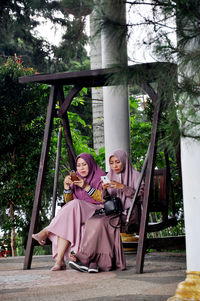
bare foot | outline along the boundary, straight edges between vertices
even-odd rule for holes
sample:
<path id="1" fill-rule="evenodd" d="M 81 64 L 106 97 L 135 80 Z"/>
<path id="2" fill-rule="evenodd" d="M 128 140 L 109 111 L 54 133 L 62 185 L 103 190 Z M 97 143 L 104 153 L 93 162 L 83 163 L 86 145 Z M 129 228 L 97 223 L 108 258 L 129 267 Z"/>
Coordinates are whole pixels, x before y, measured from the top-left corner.
<path id="1" fill-rule="evenodd" d="M 32 238 L 36 240 L 39 244 L 43 246 L 44 244 L 45 246 L 46 241 L 41 238 L 38 234 L 32 234 Z"/>
<path id="2" fill-rule="evenodd" d="M 49 234 L 49 231 L 45 228 L 43 229 L 39 232 L 37 233 L 41 238 L 41 239 L 45 241 L 47 238 Z"/>
<path id="3" fill-rule="evenodd" d="M 49 232 L 45 229 L 47 228 L 45 228 L 38 233 L 32 235 L 32 238 L 36 240 L 36 242 L 37 240 L 39 244 L 43 246 L 46 242 L 46 240 L 48 236 Z"/>
<path id="4" fill-rule="evenodd" d="M 55 263 L 55 264 L 51 269 L 51 271 L 55 271 L 66 270 L 66 264 L 65 263 L 61 264 Z"/>

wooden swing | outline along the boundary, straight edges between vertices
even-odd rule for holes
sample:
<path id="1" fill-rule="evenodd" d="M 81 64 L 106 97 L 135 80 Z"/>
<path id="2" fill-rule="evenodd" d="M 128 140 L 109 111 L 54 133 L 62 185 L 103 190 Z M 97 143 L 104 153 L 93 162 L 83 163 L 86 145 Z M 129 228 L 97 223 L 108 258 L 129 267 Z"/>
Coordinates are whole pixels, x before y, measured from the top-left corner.
<path id="1" fill-rule="evenodd" d="M 20 83 L 31 83 L 29 82 L 45 83 L 51 85 L 48 108 L 47 110 L 46 123 L 40 160 L 33 207 L 31 221 L 28 238 L 24 263 L 24 269 L 30 269 L 31 265 L 34 245 L 32 238 L 32 234 L 36 232 L 38 223 L 38 219 L 41 202 L 46 166 L 52 128 L 53 117 L 61 117 L 68 153 L 70 168 L 75 170 L 75 159 L 76 155 L 73 146 L 67 111 L 73 99 L 83 87 L 93 87 L 108 86 L 110 77 L 114 76 L 119 79 L 115 84 L 120 84 L 120 74 L 121 70 L 117 69 L 99 69 L 95 70 L 72 72 L 68 72 L 53 74 L 42 74 L 22 77 L 18 78 Z M 139 239 L 137 248 L 136 269 L 137 273 L 143 272 L 144 256 L 147 245 L 147 241 L 146 237 L 148 226 L 148 216 L 150 208 L 149 203 L 150 203 L 151 191 L 153 180 L 156 150 L 157 132 L 163 91 L 168 87 L 164 88 L 163 84 L 158 77 L 159 71 L 162 70 L 166 80 L 176 73 L 176 65 L 167 63 L 149 63 L 137 65 L 127 67 L 127 72 L 131 82 L 131 74 L 133 79 L 137 73 L 137 80 L 133 81 L 142 88 L 151 98 L 154 105 L 154 115 L 153 119 L 151 139 L 145 168 L 142 174 L 145 178 L 145 183 L 144 198 L 139 233 Z M 64 96 L 63 86 L 72 85 L 73 87 L 65 99 Z M 157 81 L 158 83 L 157 93 L 155 92 L 150 83 Z M 56 179 L 54 185 L 54 199 L 56 194 Z M 60 109 L 56 109 L 57 98 L 59 101 Z M 166 222 L 164 226 L 169 226 Z"/>

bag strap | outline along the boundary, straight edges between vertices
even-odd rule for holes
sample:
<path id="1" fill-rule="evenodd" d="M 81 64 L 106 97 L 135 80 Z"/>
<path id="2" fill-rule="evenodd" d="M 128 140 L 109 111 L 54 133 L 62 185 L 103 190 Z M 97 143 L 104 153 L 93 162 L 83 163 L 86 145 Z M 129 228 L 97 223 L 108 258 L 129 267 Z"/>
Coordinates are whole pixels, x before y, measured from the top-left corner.
<path id="1" fill-rule="evenodd" d="M 114 228 L 121 228 L 122 220 L 122 215 L 120 214 L 119 214 L 112 216 L 109 220 L 109 225 Z M 117 225 L 113 225 L 111 222 L 111 220 L 112 220 L 117 217 L 121 217 L 119 219 L 119 221 Z"/>
<path id="2" fill-rule="evenodd" d="M 99 209 L 96 209 L 94 215 L 101 215 L 105 213 L 105 209 L 103 208 Z"/>

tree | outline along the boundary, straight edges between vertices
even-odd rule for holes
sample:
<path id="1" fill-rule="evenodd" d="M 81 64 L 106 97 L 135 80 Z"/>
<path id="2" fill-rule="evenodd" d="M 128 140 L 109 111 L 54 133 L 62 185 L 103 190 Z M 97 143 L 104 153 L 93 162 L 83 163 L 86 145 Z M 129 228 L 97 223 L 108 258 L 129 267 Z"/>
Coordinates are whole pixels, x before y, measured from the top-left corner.
<path id="1" fill-rule="evenodd" d="M 54 46 L 52 47 L 54 54 L 54 58 L 53 63 L 55 67 L 55 72 L 69 70 L 69 71 L 89 69 L 89 59 L 85 48 L 88 38 L 84 32 L 85 22 L 80 18 L 78 19 L 74 19 L 71 21 L 66 21 L 66 29 L 67 27 L 66 33 L 62 36 L 62 40 L 59 46 Z"/>
<path id="2" fill-rule="evenodd" d="M 32 202 L 33 194 L 37 173 L 41 142 L 44 127 L 47 96 L 48 87 L 31 84 L 26 86 L 18 84 L 18 77 L 35 73 L 33 68 L 24 68 L 20 58 L 15 57 L 16 60 L 8 59 L 6 63 L 0 67 L 0 106 L 1 116 L 0 120 L 1 142 L 0 151 L 1 155 L 0 160 L 0 186 L 1 218 L 0 226 L 5 232 L 11 230 L 12 234 L 12 253 L 15 254 L 15 227 L 24 231 L 25 226 L 29 221 L 32 208 Z"/>
<path id="3" fill-rule="evenodd" d="M 87 41 L 87 37 L 83 32 L 83 28 L 84 22 L 81 17 L 71 21 L 62 2 L 46 0 L 38 1 L 22 1 L 24 0 L 14 1 L 11 0 L 7 1 L 2 1 L 0 9 L 0 63 L 5 62 L 7 58 L 21 55 L 25 66 L 30 66 L 41 72 L 53 72 L 81 68 L 82 63 L 83 64 L 88 66 L 87 54 L 84 48 Z M 53 46 L 51 45 L 41 37 L 37 37 L 36 33 L 37 25 L 40 25 L 39 17 L 43 17 L 44 19 L 60 25 L 66 29 L 61 46 Z"/>
<path id="4" fill-rule="evenodd" d="M 12 233 L 12 253 L 15 254 L 15 233 L 23 233 L 23 244 L 25 245 L 29 227 L 36 180 L 41 149 L 41 145 L 43 134 L 49 86 L 36 84 L 24 85 L 18 85 L 18 77 L 33 74 L 36 70 L 27 66 L 35 67 L 39 71 L 43 72 L 80 69 L 88 65 L 87 54 L 84 48 L 88 37 L 83 33 L 84 20 L 81 16 L 69 21 L 68 12 L 56 1 L 34 1 L 28 2 L 11 0 L 1 2 L 0 13 L 0 63 L 1 90 L 0 101 L 1 117 L 0 121 L 2 138 L 1 151 L 0 185 L 1 219 L 0 226 L 4 233 Z M 88 136 L 91 131 L 91 126 L 86 125 L 92 121 L 89 114 L 85 122 L 78 114 L 82 110 L 81 106 L 85 105 L 83 94 L 91 95 L 88 89 L 73 101 L 71 108 L 71 126 L 77 154 L 83 151 L 95 153 L 88 145 L 92 146 L 91 140 Z M 45 225 L 48 221 L 48 212 L 51 200 L 55 164 L 57 137 L 59 122 L 55 120 L 52 136 L 49 159 L 42 202 L 41 218 L 40 222 Z M 53 47 L 41 38 L 35 38 L 34 30 L 39 23 L 37 17 L 41 15 L 53 22 L 57 22 L 66 28 L 66 33 L 60 47 Z M 63 141 L 62 149 L 61 172 L 58 197 L 62 196 L 63 178 L 69 168 L 65 142 Z M 56 11 L 64 13 L 61 18 L 54 15 Z M 91 111 L 91 102 L 87 106 L 87 112 Z M 66 48 L 68 49 L 67 55 L 63 54 Z"/>
<path id="5" fill-rule="evenodd" d="M 158 0 L 147 1 L 141 0 L 126 0 L 128 11 L 128 22 L 121 30 L 122 35 L 126 33 L 128 41 L 133 39 L 134 44 L 131 55 L 129 59 L 130 63 L 135 64 L 139 62 L 135 59 L 136 51 L 143 52 L 144 56 L 148 51 L 151 56 L 151 61 L 163 61 L 173 63 L 181 62 L 183 69 L 189 62 L 195 71 L 195 77 L 186 77 L 179 67 L 179 74 L 173 77 L 171 85 L 172 89 L 171 92 L 175 92 L 168 107 L 169 109 L 173 108 L 173 111 L 179 111 L 179 118 L 183 118 L 181 105 L 179 107 L 180 93 L 183 91 L 194 95 L 199 93 L 198 85 L 199 79 L 199 73 L 198 69 L 199 61 L 199 53 L 198 49 L 190 51 L 187 46 L 193 38 L 199 40 L 199 1 L 195 0 L 194 1 L 178 0 L 175 1 L 169 0 L 162 1 Z M 113 35 L 119 35 L 120 30 L 116 32 L 116 28 L 122 27 L 116 20 L 112 21 L 105 12 L 104 6 L 108 1 L 104 1 L 101 7 L 95 7 L 100 30 L 106 26 L 111 31 Z M 183 136 L 187 132 L 186 125 L 192 127 L 193 125 L 189 122 L 183 122 L 184 127 L 180 130 Z M 171 124 L 171 129 L 174 135 L 174 117 L 170 120 L 171 114 L 168 114 L 168 124 Z M 192 111 L 188 112 L 188 120 L 191 114 L 196 114 L 197 108 Z M 177 76 L 182 77 L 182 81 L 178 83 Z M 178 126 L 176 136 L 181 134 Z M 161 69 L 158 77 L 163 75 Z M 126 70 L 124 70 L 124 77 L 126 74 Z"/>
<path id="6" fill-rule="evenodd" d="M 15 234 L 18 233 L 19 237 L 23 238 L 22 244 L 25 245 L 29 228 L 39 163 L 46 116 L 49 92 L 49 86 L 42 84 L 31 84 L 23 85 L 18 83 L 18 77 L 34 74 L 35 70 L 32 68 L 25 68 L 22 63 L 21 58 L 15 57 L 15 61 L 9 58 L 6 63 L 0 66 L 0 109 L 1 113 L 0 124 L 1 143 L 0 148 L 0 204 L 1 208 L 0 217 L 0 227 L 4 234 L 11 235 L 12 254 L 16 254 Z M 88 128 L 91 133 L 91 127 L 81 118 L 77 112 L 77 106 L 79 106 L 81 112 L 85 106 L 85 98 L 88 94 L 88 90 L 84 88 L 72 102 L 72 109 L 69 113 L 70 124 L 76 153 L 87 152 L 91 153 L 98 159 L 98 163 L 102 162 L 103 154 L 97 156 L 92 148 L 88 146 L 91 142 L 86 132 L 83 134 L 82 128 Z M 61 124 L 59 119 L 55 117 L 49 152 L 49 158 L 46 171 L 39 226 L 44 226 L 49 223 L 55 166 L 57 147 L 57 137 L 58 129 Z M 62 199 L 63 187 L 63 179 L 70 169 L 66 147 L 65 138 L 62 143 L 60 166 L 60 173 L 58 187 L 58 199 Z M 65 93 L 68 93 L 66 89 Z M 73 113 L 73 107 L 75 108 Z"/>
<path id="7" fill-rule="evenodd" d="M 0 8 L 0 48 L 1 62 L 5 62 L 9 56 L 14 57 L 15 54 L 23 56 L 24 66 L 31 66 L 39 69 L 40 70 L 45 70 L 47 69 L 50 47 L 48 43 L 40 38 L 35 38 L 32 31 L 38 25 L 38 21 L 36 21 L 36 18 L 33 18 L 37 10 L 42 10 L 39 7 L 39 2 L 35 1 L 28 2 L 26 1 L 3 1 Z M 46 2 L 48 1 L 43 1 L 43 6 Z"/>

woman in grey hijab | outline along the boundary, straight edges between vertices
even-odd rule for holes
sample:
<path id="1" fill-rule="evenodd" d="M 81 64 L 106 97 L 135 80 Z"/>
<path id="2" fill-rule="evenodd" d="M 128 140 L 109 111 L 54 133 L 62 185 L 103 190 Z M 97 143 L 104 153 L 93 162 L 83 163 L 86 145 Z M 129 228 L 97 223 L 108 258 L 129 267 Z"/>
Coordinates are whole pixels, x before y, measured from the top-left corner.
<path id="1" fill-rule="evenodd" d="M 112 219 L 112 224 L 117 225 L 119 221 L 119 217 L 115 218 L 114 222 L 111 216 L 101 215 L 95 215 L 88 220 L 85 226 L 85 231 L 79 251 L 75 255 L 71 254 L 69 264 L 71 268 L 84 272 L 88 271 L 89 272 L 108 271 L 114 269 L 123 270 L 126 268 L 126 264 L 120 233 L 120 228 L 110 226 L 110 220 Z M 126 220 L 126 216 L 132 200 L 135 193 L 140 174 L 132 165 L 126 152 L 122 150 L 116 150 L 110 155 L 109 160 L 110 170 L 107 175 L 110 180 L 110 183 L 102 184 L 103 190 L 102 194 L 105 201 L 109 196 L 114 197 L 118 197 L 121 199 L 123 211 L 122 214 L 122 223 Z M 140 218 L 138 207 L 137 203 L 132 213 L 131 220 L 136 224 L 136 229 Z M 142 201 L 144 183 L 142 183 L 138 196 L 138 199 L 141 204 Z"/>

